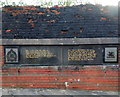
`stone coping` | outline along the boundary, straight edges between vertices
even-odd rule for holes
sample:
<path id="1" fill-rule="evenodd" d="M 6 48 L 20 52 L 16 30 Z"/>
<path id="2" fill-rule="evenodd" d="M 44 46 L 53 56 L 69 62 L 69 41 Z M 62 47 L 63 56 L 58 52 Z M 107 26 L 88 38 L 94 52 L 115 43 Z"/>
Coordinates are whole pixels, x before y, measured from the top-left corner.
<path id="1" fill-rule="evenodd" d="M 58 39 L 0 39 L 0 44 L 3 45 L 72 45 L 87 44 L 119 44 L 119 42 L 120 38 L 71 38 L 67 39 L 69 38 L 64 38 L 60 39 L 56 38 Z"/>

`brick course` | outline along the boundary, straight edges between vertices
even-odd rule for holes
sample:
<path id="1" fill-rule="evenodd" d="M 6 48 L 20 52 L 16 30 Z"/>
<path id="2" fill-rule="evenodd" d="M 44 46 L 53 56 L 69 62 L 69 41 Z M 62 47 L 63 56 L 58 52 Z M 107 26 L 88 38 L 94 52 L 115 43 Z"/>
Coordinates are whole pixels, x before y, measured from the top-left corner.
<path id="1" fill-rule="evenodd" d="M 55 67 L 57 68 L 53 67 L 4 67 L 3 70 L 3 78 L 2 83 L 3 87 L 16 87 L 33 88 L 75 88 L 79 89 L 96 90 L 118 90 L 118 66 L 106 66 L 106 68 L 103 68 L 103 66 L 87 66 L 83 67 Z"/>

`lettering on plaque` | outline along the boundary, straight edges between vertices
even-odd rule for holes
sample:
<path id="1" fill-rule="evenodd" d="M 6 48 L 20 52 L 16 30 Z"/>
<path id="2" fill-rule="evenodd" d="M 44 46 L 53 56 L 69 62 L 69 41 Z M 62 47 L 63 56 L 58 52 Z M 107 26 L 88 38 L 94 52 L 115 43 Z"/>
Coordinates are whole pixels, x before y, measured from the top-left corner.
<path id="1" fill-rule="evenodd" d="M 88 61 L 95 60 L 96 56 L 97 55 L 95 50 L 93 49 L 69 49 L 68 52 L 68 61 Z"/>
<path id="2" fill-rule="evenodd" d="M 25 50 L 26 56 L 26 58 L 36 58 L 45 57 L 49 58 L 52 57 L 56 57 L 56 55 L 52 53 L 48 50 L 46 50 L 42 49 L 44 50 L 40 49 L 38 50 Z"/>

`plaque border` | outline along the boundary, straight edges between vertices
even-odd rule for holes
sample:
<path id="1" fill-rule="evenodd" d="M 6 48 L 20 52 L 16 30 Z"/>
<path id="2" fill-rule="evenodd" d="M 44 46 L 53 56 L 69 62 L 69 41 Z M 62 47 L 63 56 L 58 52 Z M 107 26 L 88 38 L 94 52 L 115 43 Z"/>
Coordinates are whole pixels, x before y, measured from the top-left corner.
<path id="1" fill-rule="evenodd" d="M 4 49 L 4 63 L 7 64 L 19 64 L 20 60 L 19 62 L 20 58 L 19 56 L 20 54 L 19 47 L 17 46 L 5 46 Z M 18 49 L 18 62 L 6 62 L 6 48 L 13 48 Z"/>
<path id="2" fill-rule="evenodd" d="M 103 54 L 104 52 L 103 57 L 103 62 L 106 63 L 118 63 L 118 46 L 108 46 L 104 47 L 104 49 Z M 115 61 L 106 61 L 105 58 L 105 48 L 117 48 L 117 60 Z"/>

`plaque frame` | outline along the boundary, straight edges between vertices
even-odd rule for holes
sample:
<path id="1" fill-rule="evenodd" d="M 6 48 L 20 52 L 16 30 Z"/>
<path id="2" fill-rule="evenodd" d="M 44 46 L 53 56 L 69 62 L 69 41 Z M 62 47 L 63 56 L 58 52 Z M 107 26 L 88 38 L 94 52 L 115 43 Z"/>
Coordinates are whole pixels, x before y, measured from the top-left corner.
<path id="1" fill-rule="evenodd" d="M 17 46 L 13 47 L 5 47 L 4 50 L 4 63 L 7 64 L 19 64 L 20 56 L 19 58 L 20 52 L 19 51 L 19 47 L 15 47 Z M 16 61 L 9 61 L 7 58 L 7 53 L 11 50 L 10 49 L 14 51 L 16 54 L 16 58 L 17 56 Z M 9 51 L 7 51 L 8 49 Z"/>
<path id="2" fill-rule="evenodd" d="M 106 63 L 118 63 L 118 47 L 116 46 L 113 47 L 113 46 L 109 47 L 104 47 L 104 52 L 103 56 L 104 54 L 103 58 L 103 62 Z M 110 57 L 110 51 L 112 55 Z M 113 54 L 113 59 L 112 57 Z M 109 52 L 109 56 L 108 54 Z"/>

